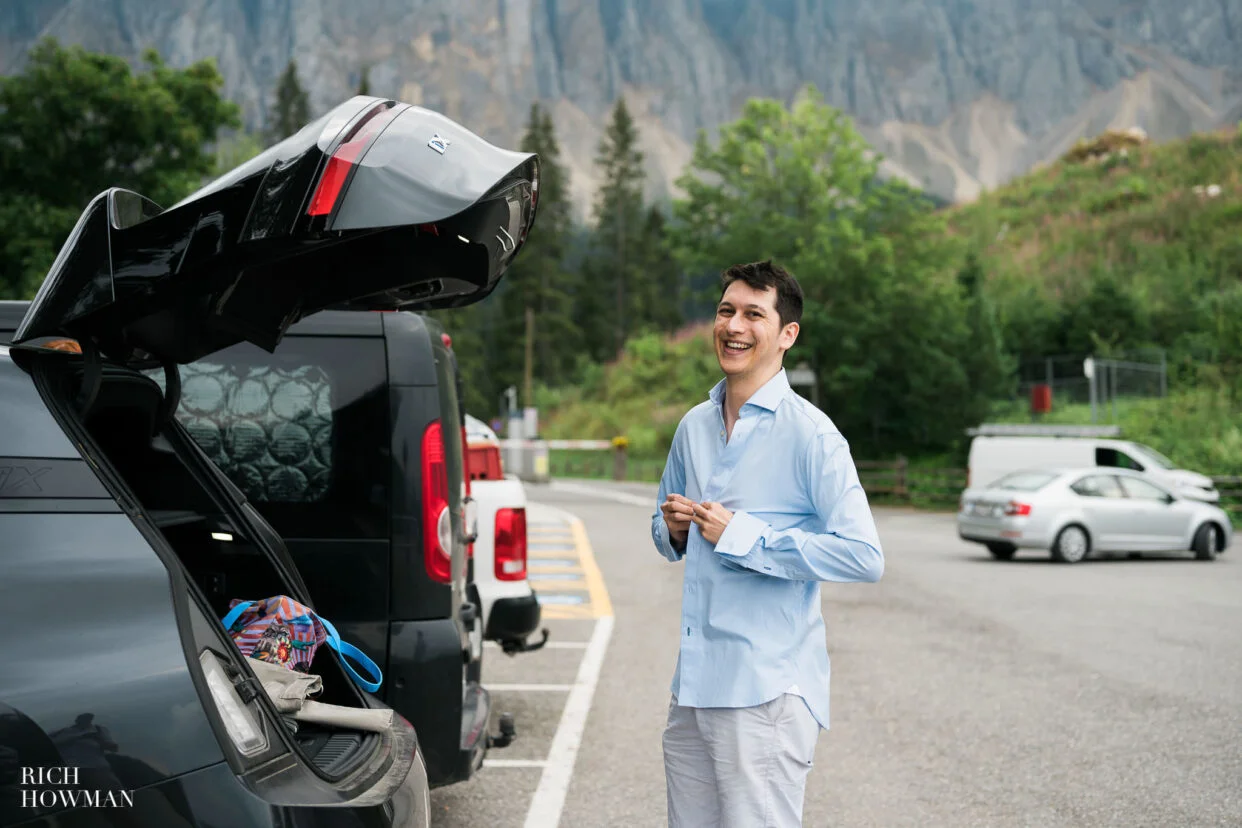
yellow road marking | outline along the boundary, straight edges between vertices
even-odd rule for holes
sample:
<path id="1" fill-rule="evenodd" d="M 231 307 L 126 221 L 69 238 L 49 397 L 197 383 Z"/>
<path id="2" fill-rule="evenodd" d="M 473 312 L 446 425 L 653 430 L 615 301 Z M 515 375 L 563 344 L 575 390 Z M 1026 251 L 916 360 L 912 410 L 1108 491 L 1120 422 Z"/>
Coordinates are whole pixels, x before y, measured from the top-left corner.
<path id="1" fill-rule="evenodd" d="M 589 584 L 584 581 L 564 580 L 557 580 L 550 579 L 546 580 L 538 580 L 533 582 L 536 589 L 540 591 L 545 591 L 549 594 L 567 592 L 582 592 L 589 591 Z"/>
<path id="2" fill-rule="evenodd" d="M 590 605 L 543 605 L 541 609 L 541 617 L 550 620 L 589 620 L 596 617 Z"/>
<path id="3" fill-rule="evenodd" d="M 575 557 L 576 548 L 546 549 L 531 548 L 528 544 L 527 558 L 570 559 Z"/>
<path id="4" fill-rule="evenodd" d="M 528 571 L 543 574 L 584 574 L 584 570 L 578 566 L 562 566 L 541 564 L 535 565 L 532 563 L 528 563 Z"/>
<path id="5" fill-rule="evenodd" d="M 613 615 L 612 605 L 601 573 L 595 560 L 592 548 L 582 521 L 575 518 L 570 524 L 577 546 L 578 556 L 584 570 L 584 575 L 591 597 L 590 607 L 594 612 L 594 617 L 598 618 Z"/>

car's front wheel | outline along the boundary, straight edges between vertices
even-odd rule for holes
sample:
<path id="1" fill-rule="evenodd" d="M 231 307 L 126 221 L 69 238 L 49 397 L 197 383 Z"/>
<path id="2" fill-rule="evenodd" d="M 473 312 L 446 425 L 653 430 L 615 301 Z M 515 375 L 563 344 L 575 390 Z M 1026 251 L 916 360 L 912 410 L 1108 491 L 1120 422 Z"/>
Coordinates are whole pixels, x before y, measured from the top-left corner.
<path id="1" fill-rule="evenodd" d="M 1192 547 L 1197 560 L 1214 560 L 1220 548 L 1220 528 L 1211 522 L 1201 525 L 1196 533 Z"/>
<path id="2" fill-rule="evenodd" d="M 988 543 L 987 547 L 990 553 L 995 559 L 1008 561 L 1012 559 L 1016 552 L 1016 548 L 1013 544 L 997 543 Z"/>
<path id="3" fill-rule="evenodd" d="M 1076 524 L 1072 524 L 1063 528 L 1057 535 L 1052 546 L 1051 553 L 1053 560 L 1063 563 L 1077 563 L 1086 558 L 1090 550 L 1090 538 L 1085 528 Z"/>

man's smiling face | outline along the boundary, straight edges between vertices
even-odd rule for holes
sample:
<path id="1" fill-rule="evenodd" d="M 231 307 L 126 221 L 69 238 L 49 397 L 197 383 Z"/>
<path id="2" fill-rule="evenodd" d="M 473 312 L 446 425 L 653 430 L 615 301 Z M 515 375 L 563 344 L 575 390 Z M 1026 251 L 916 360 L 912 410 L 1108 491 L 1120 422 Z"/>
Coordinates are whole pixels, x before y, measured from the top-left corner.
<path id="1" fill-rule="evenodd" d="M 727 377 L 741 377 L 753 374 L 764 375 L 777 373 L 785 350 L 792 346 L 797 336 L 799 325 L 793 322 L 783 326 L 776 308 L 777 292 L 775 288 L 756 290 L 741 280 L 736 280 L 729 285 L 719 302 L 714 327 L 715 348 L 720 366 Z"/>

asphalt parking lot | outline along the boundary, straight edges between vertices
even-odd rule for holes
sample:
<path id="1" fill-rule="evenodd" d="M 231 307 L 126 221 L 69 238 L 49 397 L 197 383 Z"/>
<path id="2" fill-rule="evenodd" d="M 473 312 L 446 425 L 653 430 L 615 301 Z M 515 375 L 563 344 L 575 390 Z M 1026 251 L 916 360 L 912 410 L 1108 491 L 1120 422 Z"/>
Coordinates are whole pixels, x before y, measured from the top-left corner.
<path id="1" fill-rule="evenodd" d="M 996 563 L 982 548 L 958 540 L 951 515 L 877 510 L 888 569 L 877 585 L 823 585 L 833 668 L 833 729 L 820 737 L 803 820 L 815 826 L 1242 826 L 1242 561 L 1237 545 L 1212 563 L 1174 556 L 1057 565 L 1036 557 Z M 548 509 L 533 509 L 531 566 L 552 634 L 548 648 L 510 658 L 489 647 L 483 668 L 495 710 L 515 713 L 519 739 L 496 751 L 474 781 L 433 791 L 433 821 L 437 826 L 658 826 L 666 824 L 660 743 L 676 650 L 682 568 L 657 556 L 647 534 L 655 487 L 572 483 L 529 489 L 530 498 Z"/>

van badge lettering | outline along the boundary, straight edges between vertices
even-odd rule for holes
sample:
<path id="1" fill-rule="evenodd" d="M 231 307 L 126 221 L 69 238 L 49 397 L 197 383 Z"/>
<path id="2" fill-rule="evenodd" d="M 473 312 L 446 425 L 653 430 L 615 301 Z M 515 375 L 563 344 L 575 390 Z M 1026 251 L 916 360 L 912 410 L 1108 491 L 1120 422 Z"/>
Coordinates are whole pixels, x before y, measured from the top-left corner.
<path id="1" fill-rule="evenodd" d="M 40 477 L 51 471 L 51 467 L 45 467 L 32 469 L 22 466 L 5 466 L 0 468 L 0 493 L 4 493 L 25 491 L 42 492 L 42 488 L 38 481 Z"/>
<path id="2" fill-rule="evenodd" d="M 451 142 L 450 140 L 441 136 L 437 132 L 428 142 L 427 146 L 443 156 Z"/>

